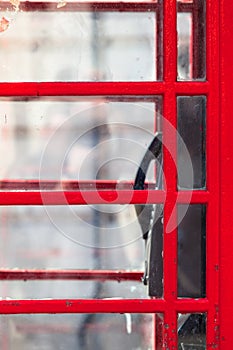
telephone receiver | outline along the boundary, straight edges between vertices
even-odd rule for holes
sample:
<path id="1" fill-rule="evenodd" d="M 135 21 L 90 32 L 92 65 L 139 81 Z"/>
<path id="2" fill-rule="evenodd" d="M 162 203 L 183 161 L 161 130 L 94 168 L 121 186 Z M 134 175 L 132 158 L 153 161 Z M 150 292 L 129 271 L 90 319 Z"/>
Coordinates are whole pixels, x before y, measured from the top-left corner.
<path id="1" fill-rule="evenodd" d="M 148 286 L 148 295 L 152 297 L 163 297 L 163 256 L 162 258 L 163 250 L 163 206 L 160 204 L 140 204 L 135 206 L 136 213 L 142 232 L 142 236 L 145 241 L 145 267 L 143 279 L 143 283 Z M 155 189 L 162 189 L 162 133 L 158 131 L 149 146 L 141 162 L 136 175 L 134 183 L 134 190 L 145 190 L 145 181 L 147 172 L 151 161 L 155 160 L 157 169 L 156 173 L 157 180 L 155 185 Z"/>
<path id="2" fill-rule="evenodd" d="M 151 297 L 159 298 L 163 297 L 163 205 L 159 204 L 136 204 L 135 209 L 138 221 L 142 231 L 142 236 L 145 241 L 145 261 L 144 274 L 142 280 L 144 284 L 148 286 L 148 295 Z M 134 183 L 134 190 L 144 190 L 146 175 L 151 161 L 155 161 L 156 167 L 156 178 L 155 189 L 159 190 L 162 189 L 162 169 L 163 165 L 162 148 L 162 132 L 157 132 L 154 137 L 144 155 L 137 171 Z M 189 344 L 186 342 L 190 334 L 193 334 L 193 328 L 198 336 L 200 341 L 198 346 L 204 346 L 206 329 L 205 322 L 206 317 L 205 314 L 178 314 L 178 331 L 179 339 L 183 339 L 179 343 L 182 348 L 188 349 Z M 187 287 L 183 287 L 182 292 L 178 290 L 178 295 L 182 297 L 194 297 L 188 293 L 190 293 L 190 282 L 188 282 Z M 188 281 L 189 277 L 187 271 L 183 270 L 180 278 Z M 206 296 L 203 294 L 198 297 Z"/>

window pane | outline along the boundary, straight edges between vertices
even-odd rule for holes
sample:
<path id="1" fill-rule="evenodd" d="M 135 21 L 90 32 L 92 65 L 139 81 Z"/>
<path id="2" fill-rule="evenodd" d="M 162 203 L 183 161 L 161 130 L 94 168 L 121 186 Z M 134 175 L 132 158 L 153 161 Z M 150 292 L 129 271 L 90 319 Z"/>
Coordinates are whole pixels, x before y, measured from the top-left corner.
<path id="1" fill-rule="evenodd" d="M 113 350 L 124 349 L 132 350 L 138 348 L 145 350 L 152 348 L 153 340 L 153 320 L 154 316 L 150 314 L 86 314 L 66 315 L 63 314 L 59 315 L 25 315 L 1 316 L 0 323 L 1 349 L 13 349 L 34 350 L 41 349 L 45 350 L 56 349 L 60 350 L 67 349 L 73 350 L 76 349 L 84 350 L 88 349 L 105 350 L 109 349 Z"/>
<path id="2" fill-rule="evenodd" d="M 149 256 L 148 263 L 149 261 L 149 287 L 148 294 L 153 297 L 163 297 L 163 283 L 164 279 L 163 274 L 163 240 L 164 236 L 163 221 L 163 206 L 157 205 L 155 208 L 153 228 L 152 227 L 151 238 Z"/>
<path id="3" fill-rule="evenodd" d="M 141 229 L 139 225 L 133 205 L 106 205 L 72 206 L 47 206 L 41 207 L 37 206 L 31 207 L 27 206 L 1 207 L 0 214 L 1 223 L 0 230 L 0 235 L 2 251 L 1 258 L 1 267 L 9 268 L 56 268 L 89 269 L 136 269 L 142 271 L 144 264 L 144 247 Z"/>
<path id="4" fill-rule="evenodd" d="M 178 324 L 178 350 L 206 350 L 206 314 L 199 314 L 178 314 L 177 322 Z"/>
<path id="5" fill-rule="evenodd" d="M 143 280 L 144 284 L 148 286 L 148 295 L 154 297 L 163 297 L 163 229 L 163 205 L 156 204 L 154 205 L 135 205 L 138 219 L 145 243 L 145 256 L 144 273 Z"/>
<path id="6" fill-rule="evenodd" d="M 177 102 L 178 124 L 178 132 L 179 136 L 178 141 L 178 187 L 181 189 L 204 189 L 206 185 L 206 111 L 206 96 L 186 96 L 184 97 L 178 97 Z"/>
<path id="7" fill-rule="evenodd" d="M 177 68 L 178 72 L 178 80 L 202 80 L 206 78 L 206 33 L 205 4 L 205 0 L 196 0 L 194 1 L 177 1 L 177 7 L 178 11 L 177 18 L 178 47 L 178 64 Z"/>
<path id="8" fill-rule="evenodd" d="M 147 299 L 148 295 L 147 291 L 140 278 L 136 281 L 127 281 L 129 282 L 121 281 L 119 284 L 118 280 L 113 281 L 93 280 L 88 281 L 60 280 L 62 279 L 54 280 L 49 280 L 25 281 L 21 280 L 15 281 L 1 281 L 0 288 L 1 298 L 22 299 L 49 299 L 47 298 L 56 299 L 99 299 L 106 298 Z"/>
<path id="9" fill-rule="evenodd" d="M 60 98 L 46 99 L 39 98 L 35 100 L 23 101 L 0 100 L 0 130 L 1 134 L 0 149 L 2 154 L 7 154 L 7 157 L 1 158 L 0 179 L 47 179 L 86 180 L 101 179 L 126 180 L 134 180 L 139 165 L 146 150 L 153 138 L 157 116 L 160 115 L 160 99 L 156 97 L 150 98 L 126 98 L 119 97 L 75 98 Z M 154 169 L 151 168 L 147 175 L 147 180 L 153 180 L 155 176 Z"/>
<path id="10" fill-rule="evenodd" d="M 190 205 L 178 205 L 178 223 L 179 221 L 178 230 L 178 297 L 188 297 L 192 298 L 205 297 L 206 291 L 206 237 L 206 209 L 205 205 L 197 204 Z"/>
<path id="11" fill-rule="evenodd" d="M 44 11 L 18 11 L 17 13 L 3 12 L 3 18 L 12 17 L 0 38 L 0 46 L 5 49 L 0 52 L 0 80 L 12 82 L 37 81 L 151 81 L 157 80 L 156 58 L 157 54 L 156 21 L 156 15 L 154 10 L 147 9 L 142 12 L 123 12 L 119 11 L 107 12 L 96 12 L 91 9 L 79 12 L 77 9 L 71 12 L 67 11 L 60 12 L 49 10 L 49 4 Z M 161 28 L 158 33 L 159 38 L 161 42 Z"/>
<path id="12" fill-rule="evenodd" d="M 191 14 L 187 13 L 178 13 L 177 22 L 178 44 L 178 79 L 183 80 L 190 80 L 192 75 L 192 62 L 191 58 L 192 54 L 191 41 L 191 31 L 192 19 Z"/>

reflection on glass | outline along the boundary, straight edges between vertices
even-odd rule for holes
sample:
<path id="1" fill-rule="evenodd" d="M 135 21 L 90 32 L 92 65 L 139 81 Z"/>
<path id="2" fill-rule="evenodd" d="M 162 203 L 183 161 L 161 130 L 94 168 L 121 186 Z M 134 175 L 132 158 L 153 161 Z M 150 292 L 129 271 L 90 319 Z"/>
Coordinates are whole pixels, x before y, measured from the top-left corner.
<path id="1" fill-rule="evenodd" d="M 191 14 L 187 13 L 178 13 L 177 22 L 178 44 L 178 79 L 183 80 L 191 80 L 192 74 L 192 58 L 191 60 L 192 55 L 191 38 L 191 33 L 192 19 Z"/>
<path id="2" fill-rule="evenodd" d="M 206 147 L 205 143 L 206 137 L 206 96 L 186 96 L 184 97 L 178 97 L 177 100 L 178 128 L 177 126 L 179 136 L 178 143 L 178 187 L 181 189 L 204 189 L 206 185 Z"/>
<path id="3" fill-rule="evenodd" d="M 179 205 L 178 208 L 178 282 L 178 297 L 189 297 L 193 298 L 200 297 L 205 297 L 206 291 L 206 278 L 205 280 L 206 272 L 206 209 L 205 205 L 197 204 L 190 205 Z"/>
<path id="4" fill-rule="evenodd" d="M 156 79 L 156 35 L 156 17 L 154 11 L 138 12 L 90 12 L 86 11 L 58 12 L 50 10 L 48 5 L 45 12 L 30 11 L 24 12 L 19 10 L 0 38 L 0 46 L 5 49 L 0 52 L 0 81 L 109 81 L 151 81 Z"/>
<path id="5" fill-rule="evenodd" d="M 102 350 L 112 349 L 110 350 L 126 349 L 133 350 L 137 348 L 144 350 L 152 348 L 153 338 L 153 315 L 147 314 L 86 314 L 66 315 L 27 315 L 1 316 L 0 323 L 0 343 L 1 349 L 22 349 L 27 350 L 46 349 L 54 349 L 87 350 L 89 349 Z"/>
<path id="6" fill-rule="evenodd" d="M 206 42 L 205 35 L 206 37 L 205 29 L 206 25 L 205 12 L 205 0 L 199 1 L 178 1 L 177 4 L 178 11 L 177 18 L 178 49 L 177 72 L 178 70 L 178 80 L 202 80 L 206 78 Z"/>
<path id="7" fill-rule="evenodd" d="M 206 314 L 199 314 L 178 314 L 177 320 L 178 336 L 178 350 L 206 350 Z"/>
<path id="8" fill-rule="evenodd" d="M 152 99 L 142 98 L 135 99 L 118 97 L 94 98 L 85 98 L 81 99 L 64 97 L 60 99 L 56 98 L 48 100 L 40 98 L 32 101 L 21 101 L 1 100 L 0 105 L 0 150 L 2 155 L 7 153 L 7 157 L 1 158 L 0 179 L 26 179 L 83 180 L 103 179 L 126 180 L 133 180 L 136 174 L 138 166 L 154 135 L 154 126 L 156 122 L 156 111 L 160 112 L 160 99 L 156 97 Z M 154 172 L 152 168 L 148 175 L 149 180 L 154 179 Z"/>

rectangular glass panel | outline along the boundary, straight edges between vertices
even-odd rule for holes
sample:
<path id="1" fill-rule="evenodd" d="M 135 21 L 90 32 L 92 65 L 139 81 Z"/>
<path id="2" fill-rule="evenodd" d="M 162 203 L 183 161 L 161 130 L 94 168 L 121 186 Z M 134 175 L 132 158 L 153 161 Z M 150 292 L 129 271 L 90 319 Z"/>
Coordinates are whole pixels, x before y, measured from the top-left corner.
<path id="1" fill-rule="evenodd" d="M 177 98 L 177 103 L 178 125 L 177 127 L 178 133 L 178 189 L 204 189 L 206 185 L 206 96 L 183 96 Z"/>
<path id="2" fill-rule="evenodd" d="M 154 217 L 150 235 L 151 235 L 149 243 L 150 247 L 148 263 L 149 263 L 149 287 L 148 292 L 149 296 L 154 297 L 163 297 L 163 279 L 164 281 L 163 272 L 163 240 L 164 236 L 163 221 L 163 205 L 155 205 L 153 209 L 154 210 L 153 215 Z"/>
<path id="3" fill-rule="evenodd" d="M 177 23 L 178 45 L 177 74 L 178 80 L 204 80 L 206 77 L 206 29 L 205 6 L 205 0 L 195 0 L 193 1 L 177 1 Z"/>
<path id="4" fill-rule="evenodd" d="M 178 297 L 188 297 L 192 298 L 205 297 L 206 293 L 206 206 L 199 204 L 193 204 L 189 205 L 179 205 L 178 208 Z"/>
<path id="5" fill-rule="evenodd" d="M 197 313 L 191 314 L 178 314 L 177 320 L 178 336 L 178 350 L 206 350 L 206 314 L 199 314 Z"/>
<path id="6" fill-rule="evenodd" d="M 76 10 L 72 11 L 55 11 L 53 4 L 50 11 L 49 4 L 44 7 L 45 11 L 2 11 L 0 46 L 5 49 L 0 52 L 0 82 L 47 81 L 153 81 L 157 79 L 156 56 L 157 46 L 156 15 L 154 10 L 148 10 L 132 12 L 119 11 L 107 12 L 94 11 L 87 6 L 85 11 Z M 160 41 L 161 33 L 158 33 Z"/>
<path id="7" fill-rule="evenodd" d="M 74 314 L 49 315 L 9 315 L 0 317 L 0 343 L 1 349 L 15 349 L 34 350 L 41 349 L 45 350 L 56 349 L 60 350 L 67 349 L 78 349 L 82 350 L 87 349 L 105 350 L 106 349 L 116 350 L 121 349 L 134 349 L 139 348 L 143 350 L 151 349 L 153 342 L 153 323 L 154 316 L 150 314 Z"/>
<path id="8" fill-rule="evenodd" d="M 135 207 L 137 214 L 138 221 L 145 241 L 145 260 L 144 273 L 143 280 L 144 284 L 148 286 L 148 295 L 154 297 L 163 297 L 163 229 L 163 205 L 155 204 L 153 205 L 136 205 Z"/>
<path id="9" fill-rule="evenodd" d="M 191 38 L 192 15 L 189 13 L 178 13 L 177 18 L 177 23 L 178 45 L 178 79 L 181 80 L 191 80 L 192 74 L 192 58 L 191 60 L 192 55 Z"/>
<path id="10" fill-rule="evenodd" d="M 57 268 L 80 269 L 134 269 L 142 271 L 144 267 L 144 243 L 142 237 L 142 231 L 133 205 L 105 205 L 71 206 L 46 206 L 42 207 L 36 206 L 13 206 L 0 208 L 0 243 L 1 249 L 0 266 L 7 268 Z"/>
<path id="11" fill-rule="evenodd" d="M 107 97 L 85 98 L 65 98 L 39 98 L 32 101 L 4 99 L 0 100 L 0 131 L 1 135 L 0 146 L 1 154 L 7 154 L 7 158 L 2 156 L 0 164 L 0 179 L 20 179 L 91 180 L 95 179 L 134 180 L 139 165 L 146 151 L 154 136 L 157 119 L 157 115 L 161 115 L 161 99 L 156 97 L 150 98 Z M 155 177 L 154 168 L 148 171 L 147 178 L 152 181 Z"/>
<path id="12" fill-rule="evenodd" d="M 22 282 L 22 280 L 14 281 L 5 281 L 1 283 L 0 293 L 2 297 L 23 298 L 70 298 L 74 297 L 85 298 L 119 297 L 136 298 L 151 296 L 162 297 L 163 293 L 163 227 L 162 220 L 163 206 L 144 206 L 139 213 L 137 204 L 137 214 L 133 205 L 124 206 L 120 205 L 91 205 L 82 206 L 6 207 L 0 208 L 0 243 L 2 250 L 0 261 L 0 268 L 39 269 L 94 269 L 101 270 L 118 269 L 144 272 L 145 287 L 139 278 L 135 281 L 122 283 L 97 281 L 32 281 Z"/>
<path id="13" fill-rule="evenodd" d="M 139 277 L 138 281 L 122 281 L 119 283 L 117 279 L 115 281 L 93 280 L 86 281 L 62 280 L 61 279 L 55 280 L 45 280 L 25 281 L 21 280 L 15 281 L 1 281 L 0 286 L 0 292 L 1 298 L 22 299 L 49 299 L 47 298 L 56 299 L 106 299 L 117 298 L 124 299 L 122 298 L 131 299 L 143 299 L 148 298 L 147 290 Z"/>

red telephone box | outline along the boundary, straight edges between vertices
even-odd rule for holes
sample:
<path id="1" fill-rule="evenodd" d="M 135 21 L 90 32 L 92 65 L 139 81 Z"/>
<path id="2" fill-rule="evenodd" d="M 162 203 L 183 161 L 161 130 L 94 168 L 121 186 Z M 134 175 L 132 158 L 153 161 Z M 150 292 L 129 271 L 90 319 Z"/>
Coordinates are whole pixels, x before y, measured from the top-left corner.
<path id="1" fill-rule="evenodd" d="M 32 347 L 32 343 L 54 347 L 114 349 L 118 347 L 130 349 L 231 349 L 233 339 L 231 330 L 232 300 L 231 274 L 232 270 L 231 200 L 233 189 L 231 172 L 233 156 L 231 138 L 233 122 L 231 116 L 231 66 L 232 6 L 229 0 L 197 0 L 83 1 L 1 1 L 0 42 L 2 49 L 0 84 L 2 165 L 0 171 L 1 238 L 2 252 L 0 275 L 2 281 L 0 306 L 2 350 Z M 153 216 L 159 204 L 159 228 L 148 220 L 148 224 L 160 233 L 150 247 L 148 266 L 144 266 L 144 244 L 134 208 L 139 205 L 150 209 Z M 135 187 L 134 180 L 141 161 L 150 148 L 150 143 L 158 131 L 162 134 L 160 166 L 149 170 L 142 188 Z M 53 334 L 53 342 L 49 343 L 48 334 Z M 142 275 L 149 289 L 141 283 Z M 127 211 L 122 213 L 122 206 L 127 206 Z"/>

